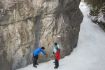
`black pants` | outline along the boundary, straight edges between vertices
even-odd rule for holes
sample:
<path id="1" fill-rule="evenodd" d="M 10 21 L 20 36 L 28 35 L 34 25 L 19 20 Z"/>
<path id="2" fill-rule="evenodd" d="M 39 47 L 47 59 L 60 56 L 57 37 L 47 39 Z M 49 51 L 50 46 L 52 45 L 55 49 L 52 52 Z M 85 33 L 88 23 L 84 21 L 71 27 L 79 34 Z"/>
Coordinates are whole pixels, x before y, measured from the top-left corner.
<path id="1" fill-rule="evenodd" d="M 58 68 L 59 66 L 59 62 L 56 58 L 55 61 L 55 67 L 53 68 Z"/>
<path id="2" fill-rule="evenodd" d="M 38 63 L 37 64 L 38 56 L 33 56 L 33 66 L 36 66 Z"/>

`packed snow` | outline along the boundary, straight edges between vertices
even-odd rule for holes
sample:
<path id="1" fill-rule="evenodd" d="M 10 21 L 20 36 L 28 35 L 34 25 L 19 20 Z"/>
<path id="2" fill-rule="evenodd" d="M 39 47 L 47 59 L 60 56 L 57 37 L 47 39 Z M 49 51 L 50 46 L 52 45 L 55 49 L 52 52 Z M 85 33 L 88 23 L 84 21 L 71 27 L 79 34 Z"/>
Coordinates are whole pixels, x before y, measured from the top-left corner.
<path id="1" fill-rule="evenodd" d="M 105 70 L 105 34 L 103 30 L 97 25 L 92 22 L 89 18 L 88 16 L 89 12 L 89 8 L 87 6 L 84 2 L 81 2 L 79 7 L 80 7 L 81 10 L 84 16 L 83 22 L 82 22 L 79 35 L 78 45 L 71 54 L 72 55 L 67 56 L 64 58 L 60 60 L 60 65 L 58 69 L 57 70 Z M 54 68 L 54 64 L 53 61 L 55 60 L 52 60 L 44 63 L 40 63 L 37 68 L 34 68 L 32 64 L 24 68 L 18 69 L 19 70 L 55 70 Z"/>

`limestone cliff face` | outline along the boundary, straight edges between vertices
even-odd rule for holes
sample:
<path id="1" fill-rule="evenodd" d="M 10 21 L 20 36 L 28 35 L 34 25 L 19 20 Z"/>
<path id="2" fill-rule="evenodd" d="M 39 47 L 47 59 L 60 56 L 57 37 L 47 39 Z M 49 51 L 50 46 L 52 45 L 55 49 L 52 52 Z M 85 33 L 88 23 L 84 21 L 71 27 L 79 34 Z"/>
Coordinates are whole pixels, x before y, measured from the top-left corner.
<path id="1" fill-rule="evenodd" d="M 70 54 L 70 53 L 76 45 L 77 44 L 78 36 L 80 28 L 80 24 L 82 20 L 82 15 L 78 7 L 79 7 L 79 2 L 81 1 L 77 0 L 73 1 L 74 0 L 65 0 L 67 1 L 61 0 L 54 0 L 50 1 L 47 1 L 43 3 L 43 7 L 44 5 L 42 16 L 41 21 L 43 28 L 42 26 L 41 31 L 40 35 L 41 34 L 40 38 L 41 44 L 49 48 L 46 49 L 52 48 L 53 42 L 58 42 L 60 45 L 62 49 L 61 52 L 62 50 L 61 55 L 64 56 Z M 50 49 L 48 52 L 51 51 Z"/>
<path id="2" fill-rule="evenodd" d="M 66 55 L 70 54 L 70 53 L 76 45 L 77 43 L 80 26 L 80 24 L 82 20 L 82 15 L 79 9 L 79 6 L 80 0 L 0 0 L 0 70 L 14 70 L 17 68 L 23 67 L 32 62 L 31 58 L 32 56 L 32 52 L 37 46 L 41 45 L 46 47 L 47 52 L 51 53 L 53 43 L 56 42 L 58 42 L 62 48 L 61 51 L 62 57 Z"/>

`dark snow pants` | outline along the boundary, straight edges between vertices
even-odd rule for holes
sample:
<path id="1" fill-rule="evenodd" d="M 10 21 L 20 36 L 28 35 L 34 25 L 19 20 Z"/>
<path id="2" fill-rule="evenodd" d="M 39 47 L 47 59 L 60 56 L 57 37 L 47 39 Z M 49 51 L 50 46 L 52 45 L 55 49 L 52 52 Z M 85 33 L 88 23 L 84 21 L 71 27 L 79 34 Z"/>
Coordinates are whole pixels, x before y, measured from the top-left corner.
<path id="1" fill-rule="evenodd" d="M 37 64 L 38 56 L 33 56 L 33 66 L 36 66 L 38 63 Z"/>
<path id="2" fill-rule="evenodd" d="M 55 61 L 55 67 L 53 68 L 58 68 L 59 66 L 59 62 L 56 58 Z"/>

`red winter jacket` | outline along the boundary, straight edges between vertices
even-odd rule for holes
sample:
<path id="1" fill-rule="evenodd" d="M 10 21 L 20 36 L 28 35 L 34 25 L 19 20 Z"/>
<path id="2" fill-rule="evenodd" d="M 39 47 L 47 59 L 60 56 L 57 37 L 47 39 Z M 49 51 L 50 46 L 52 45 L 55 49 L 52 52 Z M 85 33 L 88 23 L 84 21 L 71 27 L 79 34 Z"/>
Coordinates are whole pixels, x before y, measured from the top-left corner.
<path id="1" fill-rule="evenodd" d="M 55 54 L 55 57 L 59 62 L 60 58 L 60 50 L 58 50 Z"/>

